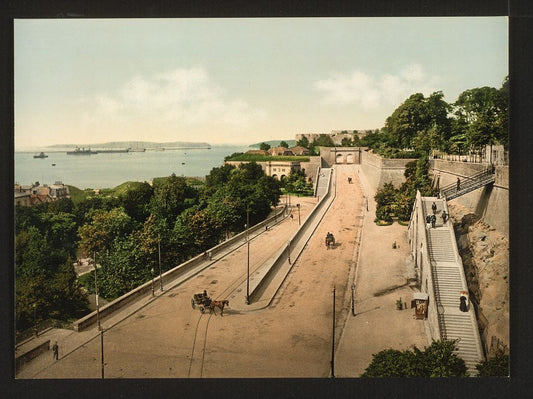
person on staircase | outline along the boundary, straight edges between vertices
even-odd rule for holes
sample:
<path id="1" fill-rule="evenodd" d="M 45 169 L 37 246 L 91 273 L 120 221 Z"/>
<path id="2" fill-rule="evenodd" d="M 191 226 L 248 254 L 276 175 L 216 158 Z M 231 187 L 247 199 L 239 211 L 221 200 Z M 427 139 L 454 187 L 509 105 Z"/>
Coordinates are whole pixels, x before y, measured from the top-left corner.
<path id="1" fill-rule="evenodd" d="M 436 214 L 437 212 L 437 206 L 435 202 L 433 202 L 432 207 L 433 214 Z"/>

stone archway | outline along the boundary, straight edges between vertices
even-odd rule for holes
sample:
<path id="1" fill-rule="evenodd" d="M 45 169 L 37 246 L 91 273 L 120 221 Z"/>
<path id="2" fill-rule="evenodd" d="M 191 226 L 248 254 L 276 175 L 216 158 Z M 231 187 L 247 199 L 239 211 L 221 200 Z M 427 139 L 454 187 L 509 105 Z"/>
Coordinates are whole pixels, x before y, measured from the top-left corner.
<path id="1" fill-rule="evenodd" d="M 277 174 L 272 174 L 274 175 L 270 176 L 276 179 L 278 179 L 278 178 Z"/>
<path id="2" fill-rule="evenodd" d="M 335 163 L 339 163 L 340 164 L 345 163 L 344 155 L 342 153 L 338 153 L 336 156 Z"/>
<path id="3" fill-rule="evenodd" d="M 348 155 L 347 153 L 346 159 L 346 163 L 349 164 L 353 164 L 354 162 L 354 154 L 350 153 Z"/>

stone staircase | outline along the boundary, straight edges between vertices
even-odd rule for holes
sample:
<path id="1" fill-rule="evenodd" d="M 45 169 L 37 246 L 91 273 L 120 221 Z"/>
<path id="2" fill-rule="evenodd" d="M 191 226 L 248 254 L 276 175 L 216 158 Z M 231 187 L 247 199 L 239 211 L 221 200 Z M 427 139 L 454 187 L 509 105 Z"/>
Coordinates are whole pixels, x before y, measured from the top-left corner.
<path id="1" fill-rule="evenodd" d="M 470 303 L 468 312 L 462 312 L 459 308 L 461 291 L 469 292 L 461 262 L 453 241 L 455 239 L 452 225 L 448 222 L 442 223 L 442 211 L 445 207 L 445 201 L 428 197 L 423 199 L 425 215 L 434 213 L 431 207 L 434 201 L 437 206 L 437 223 L 435 228 L 428 229 L 428 251 L 431 262 L 432 276 L 434 286 L 436 306 L 439 312 L 438 318 L 442 339 L 457 340 L 457 355 L 464 360 L 470 375 L 477 375 L 475 365 L 484 359 L 474 309 Z"/>

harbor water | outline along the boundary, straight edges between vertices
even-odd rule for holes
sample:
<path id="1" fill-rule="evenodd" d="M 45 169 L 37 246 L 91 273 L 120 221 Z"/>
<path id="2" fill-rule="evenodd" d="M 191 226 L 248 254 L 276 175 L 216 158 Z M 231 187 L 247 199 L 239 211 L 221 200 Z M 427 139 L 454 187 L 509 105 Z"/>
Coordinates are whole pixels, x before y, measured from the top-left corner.
<path id="1" fill-rule="evenodd" d="M 143 152 L 111 153 L 102 153 L 87 155 L 67 155 L 65 151 L 54 152 L 41 149 L 49 157 L 45 158 L 33 158 L 39 152 L 14 152 L 14 182 L 23 185 L 29 185 L 38 182 L 42 184 L 53 184 L 57 181 L 82 189 L 89 188 L 113 188 L 127 181 L 149 182 L 155 177 L 162 177 L 169 176 L 174 172 L 177 176 L 196 177 L 204 177 L 209 174 L 212 168 L 222 166 L 225 157 L 236 152 L 245 152 L 251 148 L 245 146 L 212 146 L 211 149 L 169 149 L 162 151 L 147 150 Z"/>

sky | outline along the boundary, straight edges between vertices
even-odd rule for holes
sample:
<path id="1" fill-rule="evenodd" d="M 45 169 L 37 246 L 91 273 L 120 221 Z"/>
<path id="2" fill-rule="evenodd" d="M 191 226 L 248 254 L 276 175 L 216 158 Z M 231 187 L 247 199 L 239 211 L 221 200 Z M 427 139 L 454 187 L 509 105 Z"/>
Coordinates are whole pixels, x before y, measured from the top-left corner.
<path id="1" fill-rule="evenodd" d="M 508 19 L 504 17 L 388 18 L 105 19 L 15 19 L 14 27 L 15 150 L 57 144 L 87 144 L 114 141 L 199 141 L 214 144 L 248 144 L 277 139 L 293 139 L 298 133 L 328 133 L 334 130 L 361 130 L 381 128 L 395 109 L 412 94 L 442 91 L 447 102 L 452 103 L 465 90 L 486 86 L 499 88 L 508 73 Z"/>

